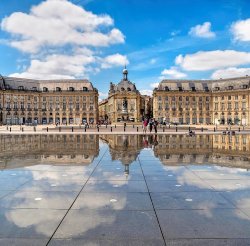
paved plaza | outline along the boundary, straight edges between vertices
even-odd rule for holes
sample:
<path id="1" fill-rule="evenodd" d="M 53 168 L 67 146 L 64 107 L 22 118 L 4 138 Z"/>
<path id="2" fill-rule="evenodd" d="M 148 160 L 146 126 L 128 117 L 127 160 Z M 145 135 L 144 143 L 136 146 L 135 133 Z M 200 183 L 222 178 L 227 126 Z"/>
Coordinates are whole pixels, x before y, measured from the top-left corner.
<path id="1" fill-rule="evenodd" d="M 110 148 L 104 141 L 100 140 L 100 147 L 98 156 L 88 165 L 69 163 L 58 164 L 52 161 L 46 164 L 40 163 L 34 165 L 30 162 L 29 157 L 17 158 L 5 161 L 4 167 L 2 158 L 0 177 L 0 245 L 36 246 L 83 245 L 91 246 L 104 245 L 124 246 L 169 245 L 250 245 L 250 174 L 249 169 L 215 165 L 211 163 L 185 163 L 177 161 L 171 165 L 165 165 L 156 157 L 152 148 L 145 148 L 141 150 L 135 160 L 128 165 L 123 162 L 122 153 L 114 159 L 111 154 Z"/>
<path id="2" fill-rule="evenodd" d="M 59 126 L 53 125 L 39 125 L 35 126 L 19 125 L 0 126 L 0 134 L 132 134 L 155 134 L 155 130 L 153 128 L 151 133 L 148 128 L 146 132 L 143 131 L 142 123 L 126 124 L 125 128 L 123 123 L 116 123 L 118 124 L 106 125 L 90 125 L 86 127 L 83 125 L 63 125 Z M 250 126 L 242 126 L 234 125 L 230 126 L 226 125 L 158 125 L 157 130 L 157 134 L 187 134 L 191 130 L 198 134 L 222 134 L 223 132 L 234 131 L 241 134 L 250 134 Z"/>

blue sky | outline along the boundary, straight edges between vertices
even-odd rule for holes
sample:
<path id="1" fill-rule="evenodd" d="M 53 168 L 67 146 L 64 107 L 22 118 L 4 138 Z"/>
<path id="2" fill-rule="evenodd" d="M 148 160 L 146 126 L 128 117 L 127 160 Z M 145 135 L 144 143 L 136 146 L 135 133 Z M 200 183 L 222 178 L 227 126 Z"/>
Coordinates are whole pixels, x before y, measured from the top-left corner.
<path id="1" fill-rule="evenodd" d="M 126 62 L 129 72 L 129 79 L 136 83 L 138 89 L 145 93 L 150 93 L 155 85 L 163 79 L 204 79 L 250 75 L 250 1 L 245 0 L 153 0 L 23 0 L 0 0 L 0 19 L 1 23 L 0 38 L 0 73 L 4 75 L 43 79 L 52 78 L 89 78 L 100 91 L 101 97 L 105 97 L 110 81 L 118 83 L 122 77 L 121 70 Z"/>

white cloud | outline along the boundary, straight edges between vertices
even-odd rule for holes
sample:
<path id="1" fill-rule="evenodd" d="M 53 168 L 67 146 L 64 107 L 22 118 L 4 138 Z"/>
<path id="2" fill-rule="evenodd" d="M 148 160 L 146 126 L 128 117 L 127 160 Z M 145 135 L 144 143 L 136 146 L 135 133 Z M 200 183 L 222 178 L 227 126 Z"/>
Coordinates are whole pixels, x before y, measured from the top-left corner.
<path id="1" fill-rule="evenodd" d="M 77 77 L 81 77 L 85 76 L 86 78 L 87 65 L 95 62 L 95 57 L 90 54 L 84 55 L 86 54 L 80 54 L 67 55 L 63 55 L 59 54 L 51 55 L 46 56 L 45 59 L 35 59 L 31 60 L 30 66 L 24 72 L 11 74 L 10 76 L 17 77 L 29 78 L 38 79 L 69 79 Z"/>
<path id="2" fill-rule="evenodd" d="M 178 68 L 176 67 L 172 67 L 169 69 L 164 69 L 161 73 L 162 76 L 160 77 L 161 79 L 166 78 L 174 78 L 178 79 L 183 78 L 187 76 L 185 73 L 178 71 Z"/>
<path id="3" fill-rule="evenodd" d="M 229 67 L 229 68 L 217 70 L 214 72 L 213 73 L 211 76 L 212 79 L 228 78 L 239 77 L 245 77 L 243 76 L 249 75 L 250 77 L 250 68 L 243 68 Z"/>
<path id="4" fill-rule="evenodd" d="M 107 46 L 111 44 L 124 42 L 124 36 L 117 28 L 110 28 L 113 24 L 113 19 L 107 15 L 96 15 L 66 0 L 47 0 L 32 8 L 29 14 L 20 12 L 16 12 L 7 17 L 5 17 L 1 23 L 1 29 L 13 35 L 10 45 L 22 51 L 32 53 L 36 53 L 45 46 L 50 46 L 55 47 L 69 44 L 72 45 L 84 45 L 97 47 L 100 46 Z M 105 32 L 103 27 L 106 27 Z"/>
<path id="5" fill-rule="evenodd" d="M 108 97 L 108 93 L 99 92 L 99 100 L 100 100 L 104 99 Z"/>
<path id="6" fill-rule="evenodd" d="M 141 95 L 145 95 L 152 96 L 153 91 L 152 90 L 144 89 L 145 90 L 140 90 Z"/>
<path id="7" fill-rule="evenodd" d="M 184 56 L 182 55 L 177 56 L 175 60 L 176 65 L 178 65 L 183 69 L 189 71 L 203 71 L 216 69 L 242 65 L 250 63 L 250 53 L 248 52 L 243 52 L 232 50 L 215 50 L 213 51 L 200 51 L 196 53 L 192 54 L 188 54 Z"/>
<path id="8" fill-rule="evenodd" d="M 234 39 L 240 41 L 250 41 L 250 17 L 249 19 L 237 21 L 232 24 L 231 27 L 231 31 L 234 36 Z"/>
<path id="9" fill-rule="evenodd" d="M 107 69 L 105 68 L 109 68 L 115 66 L 121 66 L 128 65 L 129 63 L 129 62 L 126 56 L 116 53 L 117 54 L 110 55 L 104 58 L 102 61 L 101 67 Z"/>
<path id="10" fill-rule="evenodd" d="M 155 83 L 151 83 L 150 86 L 152 88 L 154 88 L 158 87 L 159 83 L 157 82 Z"/>
<path id="11" fill-rule="evenodd" d="M 23 67 L 22 72 L 11 74 L 11 76 L 41 79 L 66 79 L 80 77 L 88 78 L 88 73 L 96 73 L 100 71 L 100 68 L 104 68 L 121 65 L 128 62 L 126 57 L 119 54 L 109 55 L 103 58 L 100 48 L 118 43 L 123 43 L 125 38 L 121 31 L 114 27 L 114 21 L 109 15 L 96 15 L 80 6 L 74 4 L 67 0 L 46 0 L 36 6 L 32 7 L 29 13 L 15 12 L 1 21 L 1 29 L 11 34 L 8 44 L 23 52 L 28 52 L 30 61 L 27 67 Z"/>
<path id="12" fill-rule="evenodd" d="M 209 22 L 204 22 L 203 24 L 199 25 L 197 25 L 191 28 L 189 32 L 189 35 L 197 37 L 206 38 L 212 38 L 216 36 L 216 34 L 215 33 L 211 31 L 211 23 Z"/>

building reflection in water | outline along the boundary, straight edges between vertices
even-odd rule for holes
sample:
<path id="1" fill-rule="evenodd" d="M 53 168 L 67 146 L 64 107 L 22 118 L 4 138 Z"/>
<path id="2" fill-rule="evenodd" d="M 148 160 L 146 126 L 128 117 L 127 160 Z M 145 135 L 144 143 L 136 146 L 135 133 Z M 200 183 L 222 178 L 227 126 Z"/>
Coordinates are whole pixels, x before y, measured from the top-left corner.
<path id="1" fill-rule="evenodd" d="M 10 169 L 24 166 L 43 164 L 64 165 L 87 165 L 93 162 L 94 158 L 98 156 L 99 152 L 99 135 L 0 135 L 0 157 L 2 161 L 0 164 L 2 169 L 6 168 Z M 18 162 L 18 160 L 25 160 L 25 162 Z"/>
<path id="2" fill-rule="evenodd" d="M 143 148 L 142 136 L 140 135 L 100 135 L 100 139 L 108 144 L 111 157 L 112 160 L 119 160 L 124 166 L 124 173 L 125 175 L 129 175 L 129 165 L 135 161 Z"/>
<path id="3" fill-rule="evenodd" d="M 0 156 L 1 160 L 0 165 L 2 169 L 6 168 L 8 169 L 31 165 L 45 164 L 62 165 L 87 165 L 93 162 L 94 158 L 99 156 L 99 140 L 109 146 L 109 151 L 111 160 L 119 160 L 124 166 L 124 173 L 129 175 L 129 165 L 135 161 L 143 148 L 150 148 L 158 159 L 165 165 L 205 164 L 207 163 L 236 167 L 249 168 L 250 162 L 250 135 L 238 135 L 234 136 L 222 135 L 198 135 L 191 137 L 184 135 L 150 135 L 146 136 L 140 135 L 49 135 L 0 135 Z M 17 162 L 21 159 L 26 162 Z"/>
<path id="4" fill-rule="evenodd" d="M 108 143 L 112 160 L 120 160 L 125 166 L 131 164 L 139 156 L 140 152 L 143 148 L 150 148 L 153 150 L 155 157 L 159 158 L 163 165 L 202 164 L 215 164 L 245 168 L 249 168 L 250 162 L 250 135 L 238 135 L 234 136 L 222 135 L 198 135 L 191 137 L 184 135 L 150 135 L 146 136 L 138 135 L 101 135 L 100 139 Z"/>

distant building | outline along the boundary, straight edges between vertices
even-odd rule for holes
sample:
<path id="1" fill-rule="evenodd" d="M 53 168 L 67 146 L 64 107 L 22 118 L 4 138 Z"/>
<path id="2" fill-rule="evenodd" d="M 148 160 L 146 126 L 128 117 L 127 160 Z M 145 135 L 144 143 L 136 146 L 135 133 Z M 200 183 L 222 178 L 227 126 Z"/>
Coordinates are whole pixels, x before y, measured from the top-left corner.
<path id="1" fill-rule="evenodd" d="M 22 124 L 27 123 L 50 124 L 80 124 L 84 122 L 96 122 L 98 118 L 98 92 L 88 80 L 36 80 L 6 77 L 0 77 L 0 123 L 5 124 Z"/>
<path id="2" fill-rule="evenodd" d="M 169 123 L 188 124 L 225 124 L 250 125 L 249 99 L 250 95 L 249 85 L 250 79 L 247 77 L 242 77 L 240 78 L 235 78 L 215 80 L 165 80 L 161 81 L 158 87 L 154 89 L 153 96 L 153 114 L 156 119 Z"/>
<path id="3" fill-rule="evenodd" d="M 142 120 L 146 115 L 145 103 L 145 99 L 136 88 L 135 84 L 128 80 L 128 70 L 125 68 L 123 71 L 123 79 L 116 85 L 111 82 L 108 96 L 107 100 L 103 101 L 99 104 L 99 112 L 103 112 L 100 115 L 102 120 L 104 118 L 110 122 L 137 122 Z"/>

